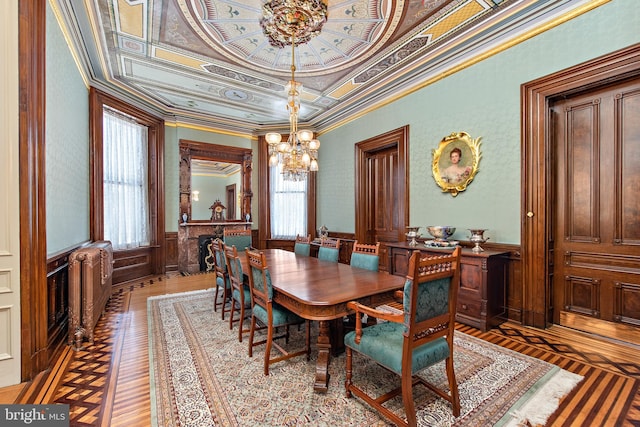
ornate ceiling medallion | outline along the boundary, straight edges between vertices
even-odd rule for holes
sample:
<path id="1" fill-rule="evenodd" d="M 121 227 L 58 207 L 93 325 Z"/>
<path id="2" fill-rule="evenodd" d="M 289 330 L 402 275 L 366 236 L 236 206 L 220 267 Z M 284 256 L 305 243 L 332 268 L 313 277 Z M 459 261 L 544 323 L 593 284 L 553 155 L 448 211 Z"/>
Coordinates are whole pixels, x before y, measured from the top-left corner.
<path id="1" fill-rule="evenodd" d="M 327 6 L 322 0 L 271 0 L 263 5 L 263 15 L 260 21 L 260 25 L 270 44 L 275 47 L 280 48 L 293 44 L 297 45 L 306 43 L 312 38 L 319 34 L 323 25 L 327 20 Z"/>

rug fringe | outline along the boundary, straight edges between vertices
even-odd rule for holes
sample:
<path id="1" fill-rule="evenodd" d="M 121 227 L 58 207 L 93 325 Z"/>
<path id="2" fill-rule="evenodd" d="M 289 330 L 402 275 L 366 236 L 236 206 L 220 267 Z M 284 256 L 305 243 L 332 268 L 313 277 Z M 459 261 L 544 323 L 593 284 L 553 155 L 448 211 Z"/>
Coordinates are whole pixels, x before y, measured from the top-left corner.
<path id="1" fill-rule="evenodd" d="M 544 382 L 541 386 L 535 387 L 535 391 L 524 398 L 526 402 L 520 405 L 515 405 L 518 409 L 509 413 L 513 418 L 503 426 L 505 427 L 526 426 L 544 426 L 551 415 L 555 412 L 559 405 L 560 399 L 572 390 L 584 377 L 561 369 L 557 367 L 545 377 L 552 376 L 549 380 Z"/>

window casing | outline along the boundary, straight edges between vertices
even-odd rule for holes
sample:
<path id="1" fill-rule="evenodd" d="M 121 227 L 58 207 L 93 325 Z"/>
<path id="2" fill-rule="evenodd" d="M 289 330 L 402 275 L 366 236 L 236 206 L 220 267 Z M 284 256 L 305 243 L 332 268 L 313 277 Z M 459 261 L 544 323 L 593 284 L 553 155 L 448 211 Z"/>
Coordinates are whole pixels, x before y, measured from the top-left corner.
<path id="1" fill-rule="evenodd" d="M 103 143 L 104 109 L 109 107 L 134 118 L 137 123 L 147 128 L 147 167 L 148 215 L 148 245 L 132 249 L 121 249 L 114 251 L 114 269 L 113 282 L 118 283 L 154 274 L 162 274 L 170 261 L 166 259 L 167 247 L 167 237 L 165 233 L 164 137 L 164 123 L 162 119 L 95 88 L 91 88 L 89 96 L 90 139 L 90 241 L 105 240 L 104 216 L 106 210 L 110 208 L 104 196 L 104 150 Z"/>
<path id="2" fill-rule="evenodd" d="M 104 238 L 111 241 L 114 249 L 131 249 L 143 246 L 149 246 L 150 242 L 148 183 L 148 128 L 138 123 L 134 118 L 105 106 L 103 110 L 103 174 L 104 222 Z"/>
<path id="3" fill-rule="evenodd" d="M 281 243 L 271 241 L 279 239 L 271 234 L 271 198 L 272 200 L 271 183 L 272 179 L 268 162 L 268 145 L 263 135 L 258 137 L 258 160 L 257 169 L 259 176 L 259 209 L 258 226 L 259 248 L 282 247 Z M 306 226 L 307 234 L 316 235 L 316 179 L 317 172 L 312 172 L 308 174 L 306 185 Z M 295 239 L 295 235 L 290 238 L 283 240 L 291 240 Z"/>

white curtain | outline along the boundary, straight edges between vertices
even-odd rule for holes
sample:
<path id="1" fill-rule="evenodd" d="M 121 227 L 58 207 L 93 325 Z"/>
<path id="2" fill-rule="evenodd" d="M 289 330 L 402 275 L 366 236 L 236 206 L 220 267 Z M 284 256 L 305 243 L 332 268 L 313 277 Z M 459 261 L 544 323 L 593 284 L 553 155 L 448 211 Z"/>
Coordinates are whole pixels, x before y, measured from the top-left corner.
<path id="1" fill-rule="evenodd" d="M 307 235 L 307 180 L 295 181 L 286 181 L 282 179 L 281 166 L 279 165 L 274 167 L 270 167 L 270 206 L 271 238 L 278 239 L 294 239 L 298 235 Z"/>
<path id="2" fill-rule="evenodd" d="M 104 207 L 104 238 L 111 241 L 114 249 L 128 249 L 149 245 L 150 240 L 149 236 L 148 183 L 148 148 L 147 127 L 140 125 L 130 118 L 105 106 L 103 117 L 103 160 L 104 168 L 103 185 Z"/>

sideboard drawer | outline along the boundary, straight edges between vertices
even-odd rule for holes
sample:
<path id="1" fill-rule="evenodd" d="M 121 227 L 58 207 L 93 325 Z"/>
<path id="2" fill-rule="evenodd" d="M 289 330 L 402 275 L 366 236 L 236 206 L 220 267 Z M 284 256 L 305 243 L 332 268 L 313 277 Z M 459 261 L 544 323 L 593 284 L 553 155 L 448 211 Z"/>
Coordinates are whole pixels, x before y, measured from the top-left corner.
<path id="1" fill-rule="evenodd" d="M 475 318 L 480 318 L 481 314 L 481 300 L 473 300 L 466 298 L 462 298 L 461 299 L 459 295 L 457 303 L 457 314 L 462 315 L 469 316 Z"/>

